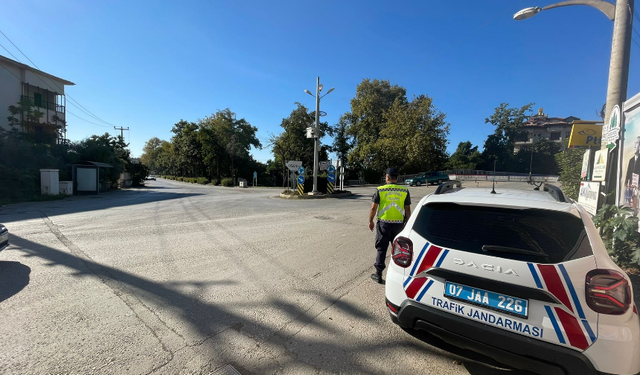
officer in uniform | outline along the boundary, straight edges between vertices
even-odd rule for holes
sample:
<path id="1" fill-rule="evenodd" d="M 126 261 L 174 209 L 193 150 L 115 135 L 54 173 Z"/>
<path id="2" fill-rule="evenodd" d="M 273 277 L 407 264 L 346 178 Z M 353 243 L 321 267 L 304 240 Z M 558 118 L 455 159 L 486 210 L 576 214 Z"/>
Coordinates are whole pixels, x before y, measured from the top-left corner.
<path id="1" fill-rule="evenodd" d="M 372 232 L 376 226 L 376 231 L 375 246 L 377 250 L 377 256 L 374 265 L 376 273 L 372 274 L 371 278 L 378 283 L 383 284 L 382 272 L 385 268 L 385 261 L 387 250 L 389 245 L 404 227 L 404 225 L 409 218 L 411 213 L 410 207 L 411 203 L 409 192 L 407 188 L 396 184 L 399 172 L 396 168 L 388 168 L 386 172 L 386 185 L 378 187 L 372 198 L 373 203 L 370 210 L 369 219 L 369 228 Z M 374 218 L 377 214 L 377 224 L 374 224 Z"/>

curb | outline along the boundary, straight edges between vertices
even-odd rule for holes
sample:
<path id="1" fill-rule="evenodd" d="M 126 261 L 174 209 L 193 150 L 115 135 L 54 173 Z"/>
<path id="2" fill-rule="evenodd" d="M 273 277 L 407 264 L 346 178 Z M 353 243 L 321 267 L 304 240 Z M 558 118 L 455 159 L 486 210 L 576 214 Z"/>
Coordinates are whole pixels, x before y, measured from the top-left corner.
<path id="1" fill-rule="evenodd" d="M 294 194 L 290 195 L 282 194 L 282 192 L 279 196 L 279 197 L 285 199 L 323 199 L 340 198 L 354 195 L 350 192 L 343 192 L 345 193 L 331 194 L 324 194 L 320 196 L 316 196 L 302 195 L 302 196 Z"/>

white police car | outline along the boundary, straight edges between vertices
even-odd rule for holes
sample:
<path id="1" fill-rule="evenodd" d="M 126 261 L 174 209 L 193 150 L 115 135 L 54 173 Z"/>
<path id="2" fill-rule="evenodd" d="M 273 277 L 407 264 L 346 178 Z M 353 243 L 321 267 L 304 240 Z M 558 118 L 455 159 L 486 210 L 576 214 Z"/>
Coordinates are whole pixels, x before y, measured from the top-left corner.
<path id="1" fill-rule="evenodd" d="M 405 328 L 424 330 L 453 345 L 474 351 L 511 367 L 546 374 L 638 374 L 640 370 L 640 323 L 628 276 L 611 260 L 588 214 L 578 205 L 567 199 L 558 187 L 547 185 L 541 190 L 499 190 L 493 195 L 491 189 L 463 188 L 458 180 L 443 183 L 435 193 L 422 198 L 404 229 L 395 239 L 386 278 L 386 304 L 394 322 Z"/>

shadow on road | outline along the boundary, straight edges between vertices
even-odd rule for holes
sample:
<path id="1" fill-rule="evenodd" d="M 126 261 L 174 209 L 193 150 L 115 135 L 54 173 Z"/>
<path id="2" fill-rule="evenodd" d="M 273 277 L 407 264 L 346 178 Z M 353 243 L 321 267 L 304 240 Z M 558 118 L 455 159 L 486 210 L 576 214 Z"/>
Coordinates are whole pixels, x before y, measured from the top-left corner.
<path id="1" fill-rule="evenodd" d="M 117 294 L 127 293 L 152 303 L 163 305 L 178 314 L 182 320 L 193 327 L 204 338 L 188 345 L 201 345 L 214 351 L 213 346 L 220 343 L 221 338 L 218 334 L 231 328 L 268 346 L 279 348 L 289 354 L 275 361 L 248 364 L 242 353 L 218 352 L 211 356 L 228 363 L 242 364 L 249 373 L 257 374 L 282 372 L 283 369 L 298 366 L 302 363 L 313 368 L 331 372 L 341 372 L 353 370 L 359 373 L 374 374 L 384 374 L 381 371 L 361 361 L 353 355 L 354 349 L 348 341 L 336 343 L 323 340 L 317 337 L 304 337 L 283 333 L 282 328 L 272 327 L 255 319 L 249 319 L 224 306 L 205 302 L 194 296 L 186 294 L 174 288 L 175 284 L 157 282 L 111 267 L 94 262 L 85 254 L 74 254 L 61 251 L 14 235 L 12 245 L 28 256 L 34 256 L 48 261 L 50 266 L 60 265 L 76 270 L 75 277 L 97 277 Z M 306 326 L 313 326 L 330 333 L 339 331 L 326 323 L 321 322 L 307 310 L 284 300 L 276 295 L 272 296 L 266 291 L 267 297 L 260 307 L 275 308 L 292 322 L 299 322 Z M 333 301 L 336 308 L 351 316 L 370 319 L 369 314 L 356 306 L 339 301 L 327 294 L 323 294 L 326 301 Z M 356 352 L 375 354 L 395 346 L 406 347 L 406 343 L 393 343 L 385 342 L 358 346 Z M 331 358 L 331 364 L 327 364 L 326 358 Z M 159 364 L 155 371 L 166 364 Z M 256 308 L 254 304 L 246 308 Z M 443 355 L 434 351 L 434 355 Z"/>
<path id="2" fill-rule="evenodd" d="M 29 267 L 18 262 L 6 261 L 0 261 L 0 302 L 4 301 L 18 293 L 28 285 L 30 280 L 30 274 L 31 270 Z"/>
<path id="3" fill-rule="evenodd" d="M 49 216 L 70 214 L 89 211 L 102 210 L 106 208 L 115 208 L 169 200 L 173 200 L 202 195 L 201 193 L 189 193 L 169 192 L 159 191 L 162 187 L 140 189 L 132 190 L 114 191 L 97 195 L 89 195 L 75 196 L 62 200 L 46 202 L 33 202 L 13 204 L 0 208 L 0 222 L 6 224 L 15 221 L 42 217 L 41 213 L 44 212 Z M 5 217 L 10 215 L 11 219 Z"/>

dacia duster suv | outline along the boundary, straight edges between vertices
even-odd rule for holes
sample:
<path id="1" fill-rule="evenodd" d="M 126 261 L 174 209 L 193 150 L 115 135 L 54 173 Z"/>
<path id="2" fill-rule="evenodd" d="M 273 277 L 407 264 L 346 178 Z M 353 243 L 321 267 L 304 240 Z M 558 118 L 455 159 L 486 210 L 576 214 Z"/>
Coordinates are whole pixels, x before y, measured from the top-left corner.
<path id="1" fill-rule="evenodd" d="M 395 239 L 386 278 L 386 305 L 393 321 L 406 329 L 424 330 L 453 345 L 474 351 L 514 368 L 545 374 L 636 374 L 640 372 L 640 323 L 637 309 L 633 302 L 630 279 L 610 258 L 595 227 L 586 211 L 565 196 L 559 188 L 549 185 L 540 190 L 519 190 L 463 188 L 458 180 L 443 183 L 434 193 L 422 198 L 404 229 Z"/>

